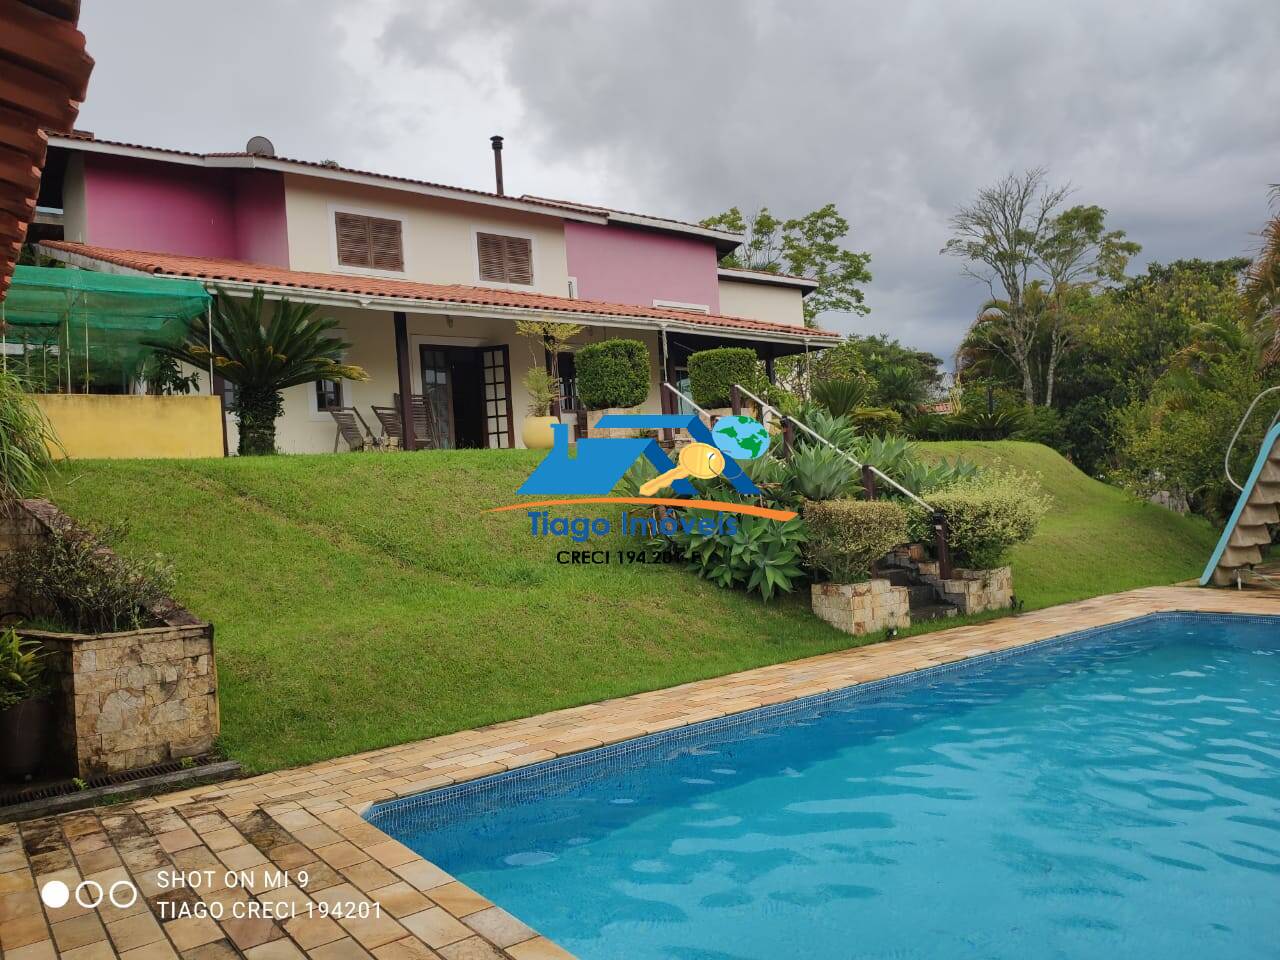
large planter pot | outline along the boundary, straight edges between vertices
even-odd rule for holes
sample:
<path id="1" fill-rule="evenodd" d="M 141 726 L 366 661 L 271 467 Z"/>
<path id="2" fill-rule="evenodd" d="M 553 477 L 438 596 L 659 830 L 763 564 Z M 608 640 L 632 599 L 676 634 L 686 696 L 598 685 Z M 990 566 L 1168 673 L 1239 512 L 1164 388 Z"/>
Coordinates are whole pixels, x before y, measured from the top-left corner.
<path id="1" fill-rule="evenodd" d="M 522 428 L 521 437 L 526 448 L 533 449 L 551 449 L 554 444 L 554 435 L 552 429 L 552 425 L 560 422 L 558 418 L 553 416 L 538 416 L 530 415 L 525 418 Z"/>
<path id="2" fill-rule="evenodd" d="M 811 585 L 811 604 L 815 615 L 844 632 L 854 635 L 871 633 L 888 628 L 910 626 L 910 602 L 907 588 L 894 586 L 887 579 L 874 579 L 863 582 L 846 584 L 834 583 L 815 583 Z"/>
<path id="3" fill-rule="evenodd" d="M 0 780 L 12 782 L 26 780 L 36 772 L 47 755 L 49 745 L 52 739 L 53 714 L 52 703 L 44 697 L 33 697 L 0 712 Z"/>

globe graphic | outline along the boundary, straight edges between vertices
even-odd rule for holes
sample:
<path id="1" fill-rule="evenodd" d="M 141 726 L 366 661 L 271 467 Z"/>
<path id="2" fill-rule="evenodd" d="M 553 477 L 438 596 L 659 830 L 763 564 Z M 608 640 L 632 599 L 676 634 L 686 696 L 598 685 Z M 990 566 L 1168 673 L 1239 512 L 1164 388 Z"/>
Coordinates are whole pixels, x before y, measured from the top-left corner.
<path id="1" fill-rule="evenodd" d="M 752 460 L 763 456 L 767 451 L 771 438 L 764 425 L 751 417 L 735 415 L 721 417 L 715 422 L 712 433 L 716 446 L 728 456 L 738 460 Z"/>

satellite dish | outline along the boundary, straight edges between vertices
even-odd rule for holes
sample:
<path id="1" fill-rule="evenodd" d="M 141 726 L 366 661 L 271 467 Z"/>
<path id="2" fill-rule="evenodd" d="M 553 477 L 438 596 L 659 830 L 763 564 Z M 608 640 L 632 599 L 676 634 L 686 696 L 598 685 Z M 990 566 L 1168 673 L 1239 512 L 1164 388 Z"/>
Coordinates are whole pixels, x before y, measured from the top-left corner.
<path id="1" fill-rule="evenodd" d="M 246 152 L 252 155 L 266 157 L 275 157 L 275 150 L 271 141 L 264 136 L 256 135 L 248 140 L 245 148 Z"/>

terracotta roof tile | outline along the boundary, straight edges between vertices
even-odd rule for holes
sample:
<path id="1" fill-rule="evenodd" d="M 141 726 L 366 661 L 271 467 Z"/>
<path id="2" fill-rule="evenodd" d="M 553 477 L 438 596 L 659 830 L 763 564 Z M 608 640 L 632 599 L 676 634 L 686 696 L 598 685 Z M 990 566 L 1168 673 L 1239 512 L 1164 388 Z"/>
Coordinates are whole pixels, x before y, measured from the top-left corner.
<path id="1" fill-rule="evenodd" d="M 837 338 L 839 334 L 817 329 L 695 312 L 569 298 L 534 292 L 521 292 L 456 284 L 433 284 L 414 281 L 355 275 L 297 271 L 274 266 L 231 260 L 97 247 L 64 241 L 43 241 L 41 247 L 143 272 L 195 278 L 350 294 L 357 296 L 396 298 L 433 302 L 550 311 L 657 321 L 668 320 L 699 327 L 727 329 L 820 338 Z"/>

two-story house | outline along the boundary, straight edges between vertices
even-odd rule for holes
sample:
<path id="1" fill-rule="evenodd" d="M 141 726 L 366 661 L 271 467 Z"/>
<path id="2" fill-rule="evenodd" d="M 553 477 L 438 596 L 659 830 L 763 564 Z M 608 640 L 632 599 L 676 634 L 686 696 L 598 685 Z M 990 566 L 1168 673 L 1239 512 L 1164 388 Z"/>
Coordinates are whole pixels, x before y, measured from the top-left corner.
<path id="1" fill-rule="evenodd" d="M 278 444 L 285 453 L 332 450 L 335 437 L 329 407 L 390 405 L 396 395 L 428 395 L 444 446 L 516 447 L 527 402 L 522 376 L 538 358 L 515 332 L 516 319 L 556 319 L 584 324 L 583 343 L 622 335 L 645 341 L 653 359 L 646 411 L 675 409 L 661 383 L 680 382 L 688 353 L 718 345 L 750 345 L 766 360 L 819 347 L 835 335 L 804 327 L 802 297 L 816 286 L 811 280 L 721 268 L 718 261 L 741 242 L 737 235 L 688 223 L 539 197 L 487 192 L 278 157 L 265 138 L 256 138 L 241 152 L 202 154 L 109 141 L 81 133 L 51 136 L 41 199 L 41 252 L 85 269 L 198 278 L 232 296 L 262 288 L 269 296 L 322 305 L 351 344 L 346 360 L 367 370 L 368 381 L 303 385 L 285 390 L 285 412 L 278 425 Z M 565 416 L 573 416 L 572 360 L 565 358 Z"/>

